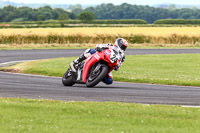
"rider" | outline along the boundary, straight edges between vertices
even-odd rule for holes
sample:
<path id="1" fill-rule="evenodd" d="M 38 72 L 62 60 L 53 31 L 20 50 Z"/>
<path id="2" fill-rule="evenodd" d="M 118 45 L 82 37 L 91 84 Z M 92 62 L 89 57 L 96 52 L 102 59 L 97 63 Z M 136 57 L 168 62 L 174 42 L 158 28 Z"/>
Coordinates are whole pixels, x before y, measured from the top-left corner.
<path id="1" fill-rule="evenodd" d="M 128 43 L 125 39 L 121 38 L 118 38 L 115 42 L 114 46 L 111 44 L 98 44 L 96 45 L 96 49 L 90 49 L 84 50 L 86 51 L 82 54 L 70 64 L 71 67 L 73 71 L 76 71 L 79 64 L 84 60 L 90 56 L 98 51 L 98 52 L 102 51 L 106 49 L 113 49 L 118 52 L 118 53 L 120 57 L 119 61 L 118 59 L 117 67 L 113 70 L 117 71 L 121 68 L 120 67 L 125 60 L 125 55 L 124 53 L 127 47 Z M 106 84 L 108 85 L 113 83 L 113 79 L 112 72 L 110 72 L 102 81 Z"/>

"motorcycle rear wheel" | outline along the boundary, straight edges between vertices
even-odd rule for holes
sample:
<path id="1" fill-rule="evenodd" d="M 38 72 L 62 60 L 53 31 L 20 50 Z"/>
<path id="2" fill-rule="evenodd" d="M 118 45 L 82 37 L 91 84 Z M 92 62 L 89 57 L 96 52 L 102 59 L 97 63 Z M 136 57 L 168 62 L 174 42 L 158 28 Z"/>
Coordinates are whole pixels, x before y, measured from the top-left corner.
<path id="1" fill-rule="evenodd" d="M 90 75 L 87 80 L 86 85 L 88 87 L 92 87 L 96 86 L 99 82 L 101 82 L 104 77 L 105 77 L 108 72 L 108 67 L 105 65 L 101 65 L 101 68 L 98 70 L 97 75 L 91 74 Z M 94 71 L 92 70 L 91 70 L 92 72 Z"/>
<path id="2" fill-rule="evenodd" d="M 72 86 L 76 83 L 73 82 L 72 74 L 70 73 L 70 69 L 68 69 L 65 74 L 64 74 L 62 78 L 62 82 L 64 86 Z"/>

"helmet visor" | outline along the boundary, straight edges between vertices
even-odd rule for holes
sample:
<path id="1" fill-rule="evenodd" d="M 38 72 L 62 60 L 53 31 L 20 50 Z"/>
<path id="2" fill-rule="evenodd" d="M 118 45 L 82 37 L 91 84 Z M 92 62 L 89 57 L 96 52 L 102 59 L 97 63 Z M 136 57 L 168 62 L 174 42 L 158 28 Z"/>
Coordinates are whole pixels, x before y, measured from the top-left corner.
<path id="1" fill-rule="evenodd" d="M 128 46 L 122 45 L 121 48 L 124 52 L 125 51 L 127 47 Z"/>

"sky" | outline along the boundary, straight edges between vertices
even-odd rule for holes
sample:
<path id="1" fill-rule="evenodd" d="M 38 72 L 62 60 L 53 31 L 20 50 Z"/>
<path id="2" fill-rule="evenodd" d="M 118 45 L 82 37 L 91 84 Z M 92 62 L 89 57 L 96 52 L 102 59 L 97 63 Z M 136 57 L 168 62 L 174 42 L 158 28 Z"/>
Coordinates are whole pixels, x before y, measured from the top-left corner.
<path id="1" fill-rule="evenodd" d="M 80 4 L 84 5 L 93 4 L 110 3 L 112 3 L 116 5 L 118 5 L 124 3 L 134 4 L 141 5 L 149 5 L 160 4 L 167 3 L 183 5 L 200 5 L 200 1 L 198 0 L 2 0 L 5 1 L 10 1 L 20 3 L 39 3 L 56 4 Z"/>

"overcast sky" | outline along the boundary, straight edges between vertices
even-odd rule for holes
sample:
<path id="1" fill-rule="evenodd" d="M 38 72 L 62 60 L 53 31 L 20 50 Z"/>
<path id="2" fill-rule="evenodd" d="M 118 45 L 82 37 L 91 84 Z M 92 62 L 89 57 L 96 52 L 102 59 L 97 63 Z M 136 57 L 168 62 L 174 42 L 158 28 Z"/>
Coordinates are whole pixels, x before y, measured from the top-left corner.
<path id="1" fill-rule="evenodd" d="M 181 4 L 190 5 L 200 5 L 200 0 L 2 0 L 5 1 L 11 1 L 21 3 L 40 3 L 57 4 L 83 4 L 81 5 L 93 4 L 110 3 L 112 3 L 116 5 L 123 3 L 135 4 L 140 5 L 150 5 L 157 4 L 168 3 L 179 4 L 183 5 Z"/>

